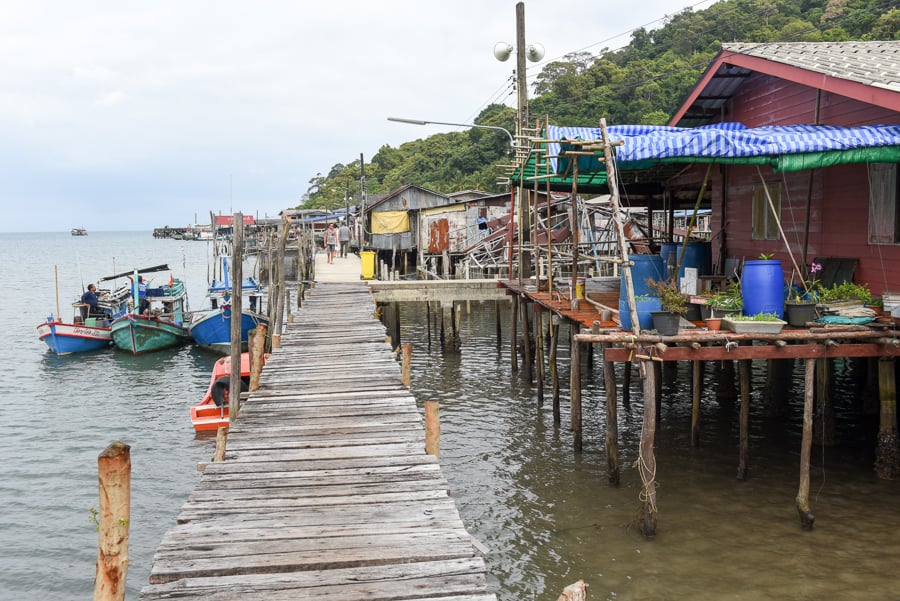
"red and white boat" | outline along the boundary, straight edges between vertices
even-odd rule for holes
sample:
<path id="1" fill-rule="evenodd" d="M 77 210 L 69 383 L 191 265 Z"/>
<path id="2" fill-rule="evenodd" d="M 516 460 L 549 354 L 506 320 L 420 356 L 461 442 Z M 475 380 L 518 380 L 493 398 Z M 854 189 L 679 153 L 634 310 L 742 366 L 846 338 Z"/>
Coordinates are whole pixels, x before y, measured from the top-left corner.
<path id="1" fill-rule="evenodd" d="M 229 427 L 229 396 L 231 369 L 231 357 L 223 357 L 216 361 L 213 368 L 209 387 L 202 401 L 190 409 L 191 421 L 196 432 L 209 431 L 216 431 L 219 427 Z M 250 355 L 246 352 L 241 354 L 240 374 L 242 379 L 241 392 L 247 392 L 250 374 Z M 268 359 L 269 355 L 264 355 L 264 361 Z"/>

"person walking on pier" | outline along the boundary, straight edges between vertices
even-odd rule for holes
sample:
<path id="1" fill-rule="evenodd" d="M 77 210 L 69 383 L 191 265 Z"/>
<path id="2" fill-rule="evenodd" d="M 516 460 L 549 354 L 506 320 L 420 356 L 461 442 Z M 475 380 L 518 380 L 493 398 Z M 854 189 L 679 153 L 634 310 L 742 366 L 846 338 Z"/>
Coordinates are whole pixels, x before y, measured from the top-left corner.
<path id="1" fill-rule="evenodd" d="M 340 254 L 341 258 L 346 258 L 348 253 L 351 234 L 350 229 L 345 221 L 342 221 L 340 227 L 338 228 L 340 247 Z"/>
<path id="2" fill-rule="evenodd" d="M 326 230 L 324 238 L 327 254 L 327 261 L 329 264 L 333 263 L 335 252 L 338 242 L 338 233 L 332 222 Z"/>

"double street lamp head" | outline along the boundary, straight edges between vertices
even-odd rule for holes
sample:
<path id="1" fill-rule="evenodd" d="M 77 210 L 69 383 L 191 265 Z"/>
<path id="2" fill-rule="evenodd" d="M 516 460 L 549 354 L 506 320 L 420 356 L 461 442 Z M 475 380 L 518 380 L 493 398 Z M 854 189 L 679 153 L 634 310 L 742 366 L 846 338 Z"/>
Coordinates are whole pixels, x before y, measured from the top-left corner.
<path id="1" fill-rule="evenodd" d="M 496 59 L 502 62 L 508 60 L 515 48 L 511 44 L 504 42 L 500 42 L 495 45 L 493 52 Z M 544 47 L 538 43 L 530 44 L 526 47 L 526 57 L 532 62 L 538 62 L 543 59 L 545 52 Z"/>

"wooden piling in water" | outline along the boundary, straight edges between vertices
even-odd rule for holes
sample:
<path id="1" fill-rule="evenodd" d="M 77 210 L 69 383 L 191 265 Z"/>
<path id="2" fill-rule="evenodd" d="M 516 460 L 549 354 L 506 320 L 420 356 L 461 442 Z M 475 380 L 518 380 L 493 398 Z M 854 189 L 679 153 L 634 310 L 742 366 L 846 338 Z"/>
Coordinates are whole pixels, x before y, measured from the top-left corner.
<path id="1" fill-rule="evenodd" d="M 212 461 L 215 462 L 224 461 L 226 452 L 228 428 L 223 426 L 217 429 L 216 444 L 214 454 Z"/>
<path id="2" fill-rule="evenodd" d="M 750 376 L 751 366 L 751 360 L 739 360 L 740 395 L 741 402 L 740 406 L 739 463 L 737 474 L 737 480 L 746 480 L 747 478 L 749 455 L 749 409 L 751 393 L 751 380 Z"/>
<path id="3" fill-rule="evenodd" d="M 642 483 L 641 498 L 641 511 L 640 524 L 642 533 L 646 538 L 651 539 L 655 537 L 657 522 L 656 489 L 656 463 L 654 449 L 657 416 L 655 395 L 657 374 L 650 360 L 643 363 L 644 378 L 643 382 L 644 408 L 639 454 L 639 464 L 638 468 Z"/>
<path id="4" fill-rule="evenodd" d="M 533 381 L 533 377 L 531 345 L 531 332 L 529 316 L 529 307 L 530 303 L 526 302 L 520 302 L 522 329 L 522 339 L 523 359 L 526 383 L 531 384 Z"/>
<path id="5" fill-rule="evenodd" d="M 424 405 L 426 438 L 425 449 L 425 453 L 439 458 L 440 454 L 440 432 L 439 405 L 439 401 L 425 401 Z"/>
<path id="6" fill-rule="evenodd" d="M 691 423 L 691 447 L 695 448 L 699 446 L 700 430 L 700 415 L 702 388 L 702 379 L 703 361 L 696 360 L 691 362 L 692 366 L 692 400 Z"/>
<path id="7" fill-rule="evenodd" d="M 571 399 L 571 427 L 573 432 L 574 448 L 576 453 L 582 452 L 582 417 L 581 394 L 581 367 L 580 365 L 581 345 L 573 336 L 570 337 L 571 345 L 570 391 Z"/>
<path id="8" fill-rule="evenodd" d="M 884 479 L 894 479 L 900 476 L 900 450 L 898 446 L 896 378 L 895 373 L 895 359 L 884 357 L 879 359 L 878 366 L 880 401 L 880 419 L 876 445 L 875 471 L 878 477 Z"/>
<path id="9" fill-rule="evenodd" d="M 812 530 L 815 519 L 810 510 L 809 500 L 810 478 L 810 459 L 813 431 L 813 420 L 812 416 L 815 394 L 815 359 L 810 358 L 805 360 L 804 397 L 804 405 L 800 462 L 800 479 L 796 504 L 802 528 L 806 530 Z"/>
<path id="10" fill-rule="evenodd" d="M 560 318 L 557 314 L 553 314 L 550 321 L 551 337 L 550 345 L 549 364 L 551 378 L 552 394 L 552 407 L 554 424 L 560 424 L 561 420 L 560 399 L 560 388 L 557 357 L 560 322 Z"/>
<path id="11" fill-rule="evenodd" d="M 617 386 L 615 372 L 615 366 L 613 362 L 606 361 L 603 365 L 606 403 L 606 426 L 605 447 L 607 462 L 607 476 L 610 483 L 618 486 L 620 482 L 620 476 L 618 452 L 617 398 Z M 608 345 L 603 343 L 604 350 Z"/>
<path id="12" fill-rule="evenodd" d="M 411 367 L 412 343 L 406 343 L 402 345 L 402 354 L 401 377 L 403 385 L 409 387 L 411 383 Z"/>
<path id="13" fill-rule="evenodd" d="M 130 491 L 131 473 L 130 446 L 120 442 L 113 442 L 98 457 L 99 508 L 97 516 L 98 524 L 98 553 L 93 597 L 93 601 L 125 601 L 125 587 L 128 565 L 128 555 L 130 516 Z"/>
<path id="14" fill-rule="evenodd" d="M 259 323 L 254 330 L 252 342 L 249 346 L 248 350 L 250 354 L 250 380 L 248 390 L 253 392 L 259 389 L 259 384 L 264 363 L 264 359 L 266 336 L 267 327 L 264 323 Z"/>
<path id="15" fill-rule="evenodd" d="M 518 340 L 517 323 L 520 300 L 517 294 L 512 297 L 512 305 L 510 319 L 510 349 L 511 369 L 512 373 L 518 373 Z"/>
<path id="16" fill-rule="evenodd" d="M 544 379 L 545 375 L 544 366 L 543 323 L 543 318 L 545 311 L 538 304 L 534 305 L 534 338 L 536 353 L 535 363 L 538 403 L 538 408 L 542 407 L 544 403 Z"/>
<path id="17" fill-rule="evenodd" d="M 242 212 L 234 213 L 233 237 L 231 310 L 230 331 L 231 345 L 230 354 L 231 374 L 229 388 L 229 421 L 233 422 L 238 416 L 240 409 L 241 377 L 241 359 L 242 347 L 241 343 L 242 323 L 242 283 L 244 228 Z"/>

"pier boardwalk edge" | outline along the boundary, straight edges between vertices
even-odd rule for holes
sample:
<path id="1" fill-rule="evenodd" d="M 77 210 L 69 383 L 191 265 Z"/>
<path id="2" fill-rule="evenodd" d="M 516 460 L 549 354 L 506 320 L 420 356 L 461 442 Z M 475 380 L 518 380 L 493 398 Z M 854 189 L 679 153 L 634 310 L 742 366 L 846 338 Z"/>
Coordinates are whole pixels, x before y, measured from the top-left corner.
<path id="1" fill-rule="evenodd" d="M 424 453 L 424 425 L 412 393 L 402 384 L 399 364 L 386 339 L 384 326 L 374 318 L 375 305 L 371 292 L 361 283 L 320 283 L 299 309 L 264 369 L 260 390 L 250 394 L 230 430 L 225 461 L 210 463 L 177 517 L 177 525 L 166 533 L 154 557 L 149 583 L 140 591 L 142 601 L 169 599 L 292 599 L 388 600 L 497 601 L 487 590 L 485 565 L 463 524 L 436 459 Z"/>

